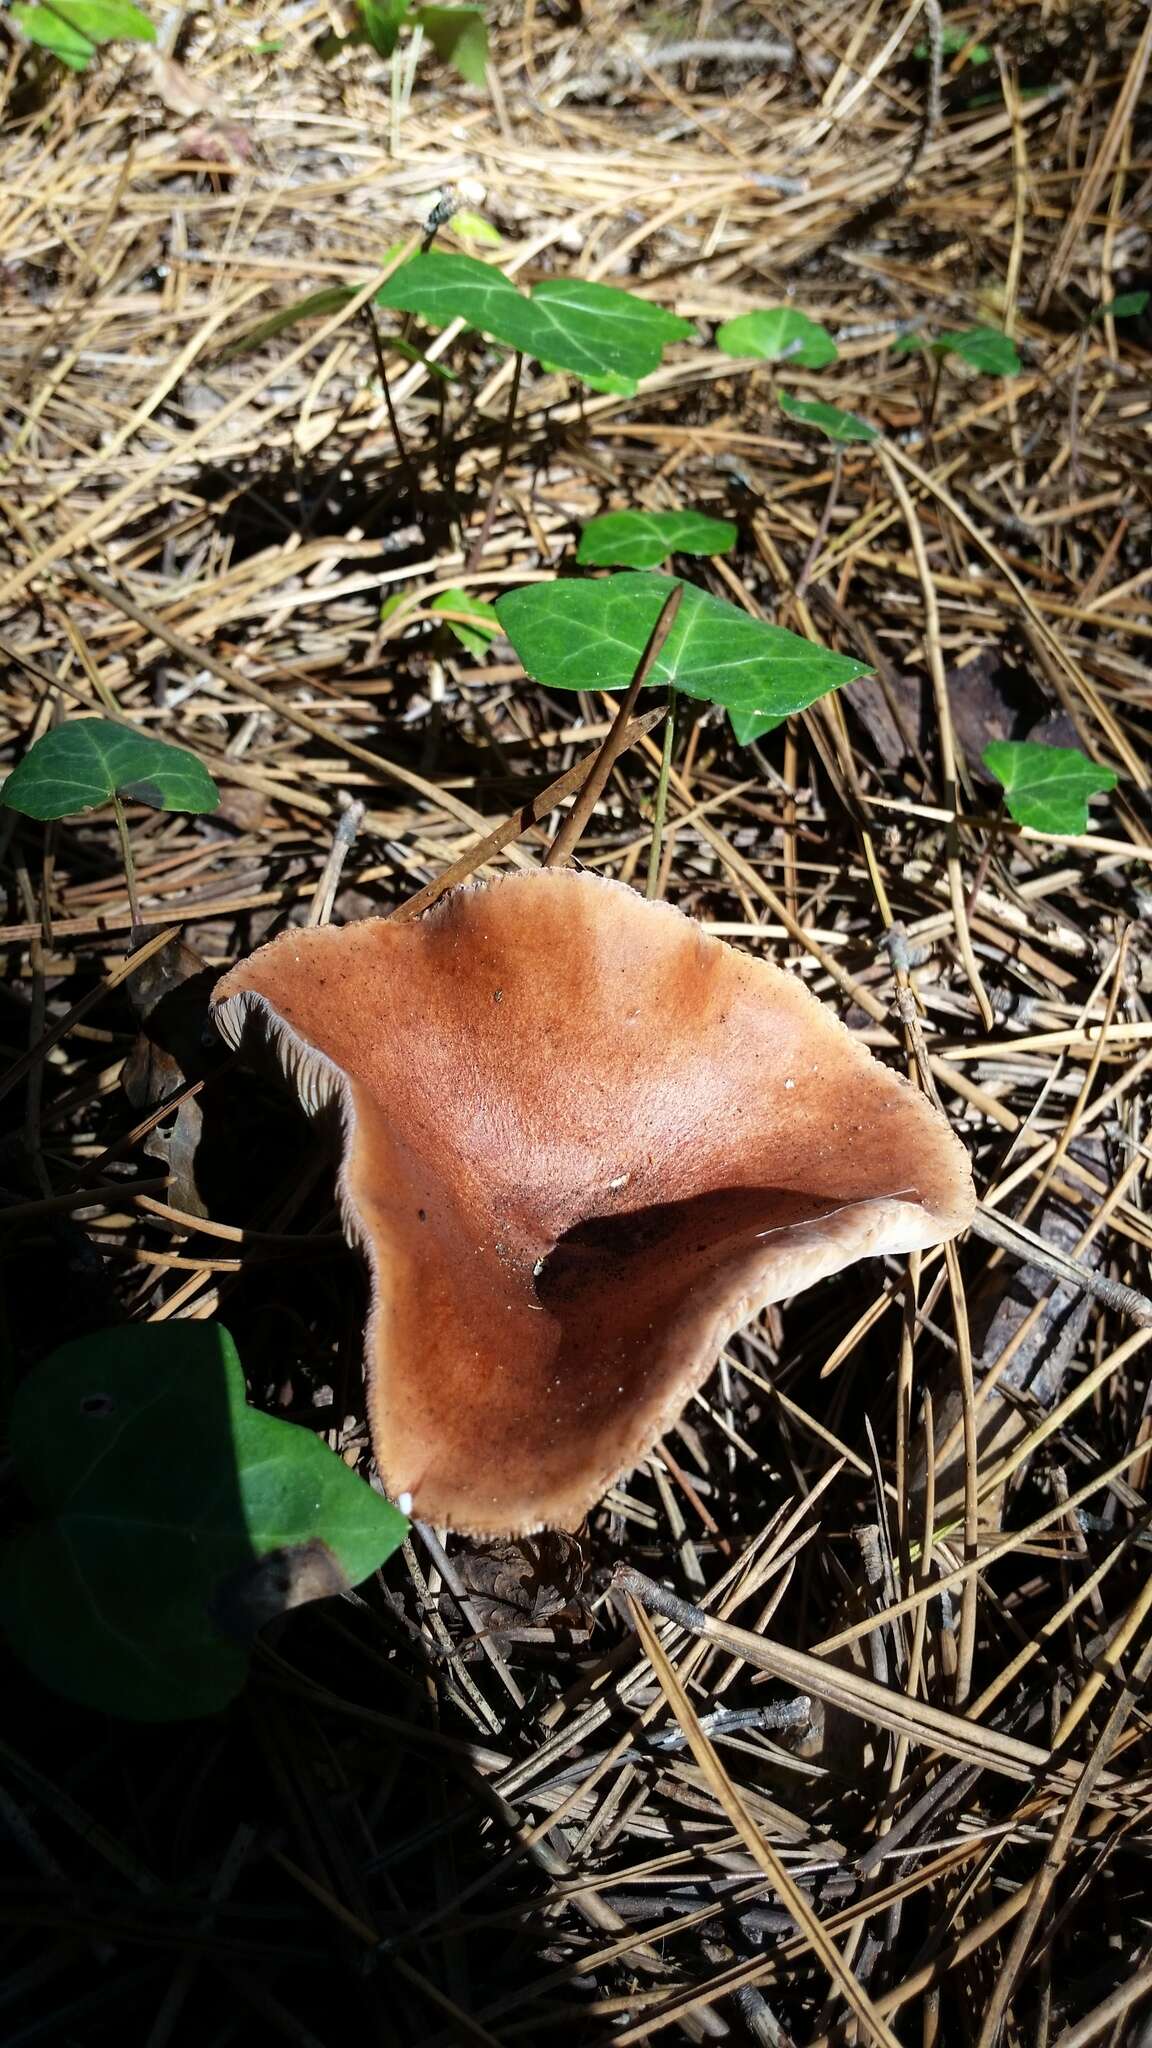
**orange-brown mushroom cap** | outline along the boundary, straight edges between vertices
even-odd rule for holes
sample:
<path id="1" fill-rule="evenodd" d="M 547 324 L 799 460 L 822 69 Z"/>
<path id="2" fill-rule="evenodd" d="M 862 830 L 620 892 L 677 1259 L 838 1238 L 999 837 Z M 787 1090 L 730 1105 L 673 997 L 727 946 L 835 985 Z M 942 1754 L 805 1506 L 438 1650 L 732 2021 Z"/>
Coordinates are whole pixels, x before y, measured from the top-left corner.
<path id="1" fill-rule="evenodd" d="M 792 974 L 735 951 L 679 912 L 615 883 L 560 868 L 460 888 L 419 920 L 286 932 L 222 977 L 213 995 L 223 1035 L 238 1045 L 248 1022 L 263 1026 L 309 1107 L 336 1097 L 344 1113 L 341 1200 L 371 1268 L 372 1306 L 366 1342 L 372 1440 L 385 1485 L 424 1519 L 478 1535 L 576 1525 L 612 1480 L 644 1458 L 704 1380 L 727 1338 L 756 1312 L 869 1254 L 920 1249 L 957 1233 L 971 1218 L 974 1200 L 967 1154 L 937 1109 L 872 1055 Z"/>

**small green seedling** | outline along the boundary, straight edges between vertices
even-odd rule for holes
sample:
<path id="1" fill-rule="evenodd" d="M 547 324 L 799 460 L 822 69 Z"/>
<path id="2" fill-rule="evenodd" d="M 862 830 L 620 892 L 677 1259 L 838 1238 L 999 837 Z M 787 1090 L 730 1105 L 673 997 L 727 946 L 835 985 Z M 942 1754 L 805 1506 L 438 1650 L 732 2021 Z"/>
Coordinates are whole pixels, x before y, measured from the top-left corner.
<path id="1" fill-rule="evenodd" d="M 673 554 L 716 556 L 730 551 L 739 531 L 734 523 L 686 509 L 655 512 L 632 510 L 605 514 L 588 522 L 583 529 L 576 558 L 582 566 L 622 566 L 637 569 L 656 568 Z"/>
<path id="2" fill-rule="evenodd" d="M 488 38 L 482 8 L 425 5 L 412 10 L 412 22 L 420 26 L 441 61 L 450 64 L 467 83 L 483 87 L 486 81 L 488 53 Z"/>
<path id="3" fill-rule="evenodd" d="M 303 1601 L 346 1590 L 377 1569 L 404 1541 L 407 1520 L 304 1428 L 248 1407 L 242 1369 L 230 1335 L 217 1323 L 177 1320 L 108 1330 L 64 1346 L 38 1365 L 17 1390 L 8 1435 L 20 1481 L 39 1516 L 6 1544 L 0 1566 L 0 1620 L 15 1650 L 45 1684 L 86 1706 L 138 1720 L 174 1720 L 219 1711 L 241 1690 L 251 1644 L 264 1623 Z"/>
<path id="4" fill-rule="evenodd" d="M 640 379 L 658 367 L 664 345 L 693 333 L 691 323 L 629 292 L 583 279 L 545 279 L 525 295 L 499 268 L 467 255 L 432 250 L 415 254 L 393 274 L 376 296 L 378 306 L 413 314 L 438 328 L 458 320 L 545 367 L 575 375 L 595 388 L 632 395 Z"/>
<path id="5" fill-rule="evenodd" d="M 772 308 L 741 315 L 720 326 L 715 337 L 717 348 L 734 357 L 752 357 L 775 363 L 786 362 L 796 367 L 816 369 L 835 362 L 838 356 L 836 344 L 827 329 L 799 310 L 792 308 Z"/>
<path id="6" fill-rule="evenodd" d="M 995 741 L 984 750 L 982 762 L 1004 789 L 1004 806 L 1015 823 L 1042 832 L 1071 836 L 1085 835 L 1089 825 L 1088 800 L 1092 795 L 1112 791 L 1119 780 L 1115 772 L 1089 759 L 1079 749 L 1058 747 L 1039 742 Z"/>
<path id="7" fill-rule="evenodd" d="M 406 625 L 425 621 L 428 614 L 443 614 L 443 629 L 451 634 L 471 654 L 482 657 L 502 630 L 494 606 L 465 590 L 454 588 L 438 594 L 425 605 L 420 590 L 399 591 L 384 599 L 378 610 L 381 623 L 393 617 Z"/>
<path id="8" fill-rule="evenodd" d="M 781 391 L 777 395 L 779 407 L 788 417 L 817 429 L 836 444 L 874 442 L 880 434 L 877 428 L 858 416 L 818 400 L 803 400 Z"/>
<path id="9" fill-rule="evenodd" d="M 836 688 L 869 672 L 869 667 L 760 620 L 690 584 L 684 584 L 679 613 L 646 680 L 727 708 L 738 738 L 756 737 Z M 622 573 L 604 578 L 557 580 L 510 591 L 495 602 L 500 623 L 529 675 L 546 687 L 576 690 L 619 690 L 634 676 L 664 605 L 679 579 L 655 574 Z"/>
<path id="10" fill-rule="evenodd" d="M 286 331 L 311 320 L 325 319 L 345 306 L 360 292 L 362 286 L 333 286 L 320 289 L 272 313 L 222 347 L 216 359 L 223 363 L 249 352 Z M 387 345 L 389 350 L 410 362 L 422 364 L 427 372 L 442 383 L 457 383 L 457 374 L 437 361 L 428 357 L 401 336 L 389 336 Z M 381 258 L 382 265 L 404 245 L 395 243 Z"/>
<path id="11" fill-rule="evenodd" d="M 464 615 L 446 618 L 445 624 L 465 650 L 476 656 L 483 656 L 501 632 L 500 621 L 493 605 L 461 589 L 450 589 L 434 597 L 429 608 L 432 612 Z"/>
<path id="12" fill-rule="evenodd" d="M 941 55 L 954 56 L 966 51 L 966 61 L 976 65 L 983 65 L 991 61 L 991 50 L 981 42 L 972 40 L 968 30 L 958 23 L 945 21 L 943 25 L 940 40 Z M 913 55 L 917 60 L 927 61 L 932 53 L 930 43 L 924 39 L 914 47 Z"/>
<path id="13" fill-rule="evenodd" d="M 325 36 L 320 53 L 328 57 L 353 42 L 367 43 L 382 56 L 392 58 L 403 31 L 419 29 L 442 62 L 450 64 L 467 83 L 483 86 L 486 81 L 488 53 L 487 31 L 482 8 L 469 6 L 416 5 L 414 0 L 355 0 L 361 26 L 349 36 Z"/>
<path id="14" fill-rule="evenodd" d="M 357 286 L 332 286 L 320 289 L 270 314 L 220 350 L 217 360 L 226 362 L 261 345 L 287 329 L 310 320 L 326 318 L 349 303 L 356 294 Z"/>
<path id="15" fill-rule="evenodd" d="M 83 71 L 103 46 L 120 41 L 155 42 L 157 29 L 145 13 L 128 0 L 50 0 L 50 4 L 14 4 L 9 12 L 30 42 L 42 49 L 72 70 Z"/>
<path id="16" fill-rule="evenodd" d="M 84 717 L 57 727 L 38 738 L 0 788 L 0 803 L 38 820 L 53 820 L 90 811 L 110 802 L 113 806 L 121 848 L 133 927 L 140 925 L 134 868 L 124 802 L 138 802 L 157 809 L 201 813 L 214 811 L 220 802 L 218 787 L 197 757 L 184 749 L 146 736 L 108 720 Z"/>
<path id="17" fill-rule="evenodd" d="M 1152 296 L 1148 290 L 1136 290 L 1118 296 L 1111 301 L 1102 305 L 1094 310 L 1091 316 L 1092 322 L 1098 322 L 1109 316 L 1119 320 L 1135 318 L 1142 314 L 1146 309 Z"/>
<path id="18" fill-rule="evenodd" d="M 1009 376 L 1018 374 L 1022 367 L 1019 355 L 1011 338 L 999 330 L 984 326 L 976 327 L 942 334 L 932 339 L 915 332 L 905 333 L 892 342 L 892 354 L 899 356 L 923 349 L 942 360 L 955 355 L 982 375 Z"/>

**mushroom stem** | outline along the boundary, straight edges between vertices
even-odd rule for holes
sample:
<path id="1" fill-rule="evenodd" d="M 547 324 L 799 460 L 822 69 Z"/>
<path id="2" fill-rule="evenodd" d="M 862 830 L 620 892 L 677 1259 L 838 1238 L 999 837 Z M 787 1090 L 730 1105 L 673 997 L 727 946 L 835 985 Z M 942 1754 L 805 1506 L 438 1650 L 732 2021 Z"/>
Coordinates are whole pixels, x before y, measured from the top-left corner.
<path id="1" fill-rule="evenodd" d="M 682 601 L 683 585 L 678 583 L 669 594 L 658 616 L 632 681 L 580 796 L 558 833 L 543 863 L 546 868 L 567 864 L 605 786 L 612 768 L 625 746 L 625 735 L 639 691 L 645 684 L 671 630 Z"/>

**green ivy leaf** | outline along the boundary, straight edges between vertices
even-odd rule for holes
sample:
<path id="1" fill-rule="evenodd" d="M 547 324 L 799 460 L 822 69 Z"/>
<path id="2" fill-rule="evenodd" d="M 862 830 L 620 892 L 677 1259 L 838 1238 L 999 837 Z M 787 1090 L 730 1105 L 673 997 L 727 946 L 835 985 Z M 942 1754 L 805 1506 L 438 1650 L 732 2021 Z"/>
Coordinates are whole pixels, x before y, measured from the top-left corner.
<path id="1" fill-rule="evenodd" d="M 585 378 L 613 377 L 629 381 L 632 388 L 643 377 L 658 368 L 664 346 L 693 334 L 692 323 L 630 292 L 584 279 L 546 279 L 535 286 L 528 301 L 536 328 L 531 352 L 542 362 Z"/>
<path id="2" fill-rule="evenodd" d="M 663 684 L 737 712 L 779 719 L 801 710 L 834 688 L 870 671 L 867 665 L 826 650 L 777 626 L 767 624 L 690 584 L 684 584 L 680 610 L 649 678 L 653 685 Z M 510 591 L 496 601 L 497 616 L 527 672 L 546 687 L 592 691 L 624 688 L 633 676 L 664 603 L 678 579 L 654 574 L 623 573 L 603 579 L 556 580 Z"/>
<path id="3" fill-rule="evenodd" d="M 1115 772 L 1091 760 L 1078 749 L 1058 747 L 1038 742 L 991 742 L 981 755 L 985 766 L 1003 788 L 1005 806 L 1016 823 L 1043 832 L 1079 836 L 1088 831 L 1088 797 L 1113 790 L 1118 779 Z"/>
<path id="4" fill-rule="evenodd" d="M 603 515 L 590 521 L 583 529 L 576 558 L 582 566 L 621 565 L 636 569 L 655 568 L 673 553 L 710 556 L 725 553 L 734 545 L 738 528 L 732 523 L 689 510 L 650 511 L 630 510 Z"/>
<path id="5" fill-rule="evenodd" d="M 425 5 L 418 9 L 414 18 L 423 30 L 441 61 L 450 63 L 466 82 L 481 87 L 487 82 L 488 38 L 482 10 L 478 8 Z"/>
<path id="6" fill-rule="evenodd" d="M 931 343 L 932 351 L 940 356 L 957 355 L 981 374 L 1003 376 L 1018 375 L 1022 366 L 1016 347 L 1009 336 L 993 328 L 978 326 L 968 329 L 942 334 Z"/>
<path id="7" fill-rule="evenodd" d="M 544 280 L 527 297 L 497 268 L 467 255 L 432 250 L 418 253 L 396 271 L 376 296 L 379 305 L 416 314 L 431 325 L 443 327 L 458 318 L 504 345 L 540 361 L 546 367 L 565 371 L 591 381 L 601 377 L 626 380 L 610 387 L 632 393 L 638 380 L 658 366 L 663 345 L 692 331 L 691 324 L 633 294 L 585 280 Z"/>
<path id="8" fill-rule="evenodd" d="M 786 392 L 778 392 L 777 397 L 780 408 L 789 417 L 818 429 L 831 440 L 838 443 L 871 442 L 878 438 L 878 429 L 862 418 L 821 401 L 809 401 L 796 398 Z"/>
<path id="9" fill-rule="evenodd" d="M 716 345 L 731 356 L 750 356 L 773 362 L 788 362 L 798 367 L 813 369 L 823 367 L 837 360 L 837 347 L 829 332 L 797 308 L 773 308 L 741 315 L 722 325 L 715 335 Z"/>
<path id="10" fill-rule="evenodd" d="M 220 350 L 216 360 L 225 362 L 256 348 L 293 326 L 309 320 L 323 318 L 339 310 L 355 296 L 358 288 L 353 286 L 333 286 L 320 289 L 272 313 Z"/>
<path id="11" fill-rule="evenodd" d="M 410 13 L 411 0 L 356 0 L 358 10 L 365 38 L 381 56 L 390 57 L 396 48 L 401 28 Z"/>
<path id="12" fill-rule="evenodd" d="M 0 789 L 0 802 L 36 819 L 54 819 L 91 810 L 116 797 L 160 809 L 201 813 L 214 810 L 220 801 L 218 788 L 199 759 L 184 748 L 144 736 L 124 726 L 96 718 L 82 718 L 56 728 L 37 739 Z"/>
<path id="13" fill-rule="evenodd" d="M 157 30 L 147 15 L 128 0 L 51 0 L 51 5 L 14 4 L 9 11 L 30 41 L 73 69 L 82 70 L 95 54 L 98 47 L 115 41 L 128 40 L 155 42 Z"/>
<path id="14" fill-rule="evenodd" d="M 229 1333 L 217 1324 L 178 1320 L 108 1330 L 64 1346 L 40 1364 L 19 1387 L 11 1410 L 10 1445 L 23 1486 L 41 1517 L 7 1544 L 0 1576 L 0 1618 L 15 1649 L 46 1684 L 87 1706 L 141 1720 L 177 1719 L 218 1711 L 240 1690 L 246 1673 L 248 1645 L 264 1622 L 293 1605 L 355 1585 L 385 1561 L 404 1539 L 407 1521 L 304 1428 L 260 1413 L 246 1405 L 243 1373 Z"/>
<path id="15" fill-rule="evenodd" d="M 1010 337 L 995 329 L 980 326 L 943 334 L 933 339 L 917 331 L 908 332 L 894 338 L 890 345 L 893 356 L 906 356 L 921 348 L 939 357 L 958 355 L 981 374 L 1005 376 L 1018 374 L 1022 366 L 1018 353 Z"/>
<path id="16" fill-rule="evenodd" d="M 468 255 L 434 249 L 416 253 L 389 277 L 375 297 L 379 306 L 415 314 L 433 326 L 443 327 L 458 319 L 481 332 L 519 349 L 518 329 L 514 326 L 527 301 L 501 269 Z"/>
<path id="17" fill-rule="evenodd" d="M 467 591 L 460 589 L 450 589 L 436 596 L 429 608 L 433 612 L 449 612 L 467 614 L 467 620 L 454 618 L 445 621 L 453 635 L 468 652 L 481 657 L 501 631 L 500 621 L 493 605 L 477 598 Z"/>
<path id="18" fill-rule="evenodd" d="M 251 351 L 290 328 L 314 319 L 326 318 L 350 302 L 363 287 L 356 285 L 323 288 L 269 315 L 219 351 L 217 361 L 226 362 Z M 444 382 L 459 382 L 456 373 L 426 356 L 412 344 L 396 336 L 387 339 L 387 349 L 409 361 L 421 363 L 430 374 Z M 396 242 L 381 258 L 382 264 L 403 245 Z"/>
<path id="19" fill-rule="evenodd" d="M 1151 294 L 1148 290 L 1137 290 L 1119 295 L 1110 302 L 1103 304 L 1093 312 L 1091 317 L 1094 322 L 1099 321 L 1108 315 L 1120 320 L 1137 317 L 1147 308 Z"/>

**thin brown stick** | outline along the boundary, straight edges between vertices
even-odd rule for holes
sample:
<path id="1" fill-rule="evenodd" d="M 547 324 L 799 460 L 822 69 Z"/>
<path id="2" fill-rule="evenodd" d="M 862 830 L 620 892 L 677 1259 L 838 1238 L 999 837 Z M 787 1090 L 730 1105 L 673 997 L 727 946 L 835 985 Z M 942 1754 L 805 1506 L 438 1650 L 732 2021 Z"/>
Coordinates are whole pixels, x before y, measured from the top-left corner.
<path id="1" fill-rule="evenodd" d="M 900 2048 L 898 2043 L 855 1975 L 850 1970 L 799 1886 L 759 1829 L 754 1824 L 702 1727 L 680 1680 L 638 1600 L 631 1603 L 633 1623 L 691 1749 L 734 1828 L 757 1863 L 769 1878 L 800 1932 L 869 2038 L 881 2048 Z"/>
<path id="2" fill-rule="evenodd" d="M 450 889 L 465 881 L 504 849 L 541 822 L 560 803 L 581 790 L 600 757 L 599 748 L 572 767 L 450 865 L 435 879 L 388 914 L 394 920 L 401 921 L 420 915 Z M 633 721 L 626 727 L 621 754 L 653 729 L 665 714 L 659 708 Z"/>
<path id="3" fill-rule="evenodd" d="M 624 749 L 626 732 L 640 689 L 644 686 L 674 623 L 682 601 L 683 585 L 677 584 L 664 601 L 634 675 L 611 728 L 601 745 L 598 757 L 571 812 L 560 829 L 544 861 L 545 868 L 561 865 L 569 861 L 606 784 L 613 766 Z"/>

